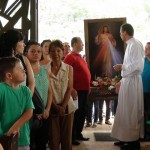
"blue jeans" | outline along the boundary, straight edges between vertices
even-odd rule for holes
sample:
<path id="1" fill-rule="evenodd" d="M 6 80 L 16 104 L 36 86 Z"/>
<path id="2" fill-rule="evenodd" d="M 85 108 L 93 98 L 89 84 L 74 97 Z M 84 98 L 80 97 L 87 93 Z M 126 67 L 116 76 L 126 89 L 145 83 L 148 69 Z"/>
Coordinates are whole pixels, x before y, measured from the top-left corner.
<path id="1" fill-rule="evenodd" d="M 98 121 L 99 109 L 99 101 L 96 101 L 88 100 L 87 107 L 87 119 L 86 117 L 87 121 L 88 122 L 92 123 L 93 118 L 95 123 L 96 122 Z"/>
<path id="2" fill-rule="evenodd" d="M 118 100 L 112 100 L 111 106 L 112 114 L 113 115 L 117 114 L 116 113 L 116 110 L 118 102 Z"/>
<path id="3" fill-rule="evenodd" d="M 105 100 L 106 104 L 106 120 L 104 121 L 108 121 L 110 119 L 111 105 L 111 100 Z M 99 121 L 102 121 L 103 119 L 103 108 L 104 100 L 100 100 L 99 103 Z"/>

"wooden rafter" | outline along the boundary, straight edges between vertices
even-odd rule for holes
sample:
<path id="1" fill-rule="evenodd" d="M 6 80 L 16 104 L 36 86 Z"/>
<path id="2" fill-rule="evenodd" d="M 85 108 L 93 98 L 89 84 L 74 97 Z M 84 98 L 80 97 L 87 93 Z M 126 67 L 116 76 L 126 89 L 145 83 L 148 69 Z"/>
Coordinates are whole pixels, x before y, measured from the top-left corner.
<path id="1" fill-rule="evenodd" d="M 0 17 L 5 19 L 8 21 L 4 26 L 2 20 L 0 20 L 0 33 L 6 31 L 6 30 L 16 28 L 13 26 L 15 26 L 20 19 L 21 19 L 21 29 L 17 29 L 19 30 L 23 33 L 25 34 L 26 40 L 28 40 L 32 38 L 32 40 L 38 40 L 38 34 L 37 36 L 38 30 L 38 11 L 34 9 L 37 9 L 38 0 L 16 0 L 8 7 L 7 7 L 10 1 L 12 2 L 12 0 L 0 0 Z M 30 14 L 30 18 L 32 19 L 28 19 L 28 14 Z M 29 33 L 29 31 L 31 32 L 30 35 L 30 37 L 28 37 Z M 30 11 L 29 9 L 30 7 Z"/>

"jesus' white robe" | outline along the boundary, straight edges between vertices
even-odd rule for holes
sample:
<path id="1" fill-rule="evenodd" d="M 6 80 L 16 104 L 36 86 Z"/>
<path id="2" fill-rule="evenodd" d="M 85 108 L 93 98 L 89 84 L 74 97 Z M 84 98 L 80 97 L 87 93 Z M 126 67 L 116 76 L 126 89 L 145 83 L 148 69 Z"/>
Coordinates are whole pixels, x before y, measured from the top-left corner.
<path id="1" fill-rule="evenodd" d="M 144 65 L 144 49 L 141 43 L 134 38 L 132 38 L 127 41 L 126 40 L 127 45 L 123 63 L 122 68 L 121 75 L 122 77 L 120 89 L 118 97 L 118 104 L 114 122 L 112 130 L 111 136 L 121 141 L 126 141 L 126 142 L 139 140 L 137 139 L 142 138 L 143 138 L 144 134 L 144 116 L 143 95 L 143 88 L 141 76 L 141 73 L 143 69 Z"/>

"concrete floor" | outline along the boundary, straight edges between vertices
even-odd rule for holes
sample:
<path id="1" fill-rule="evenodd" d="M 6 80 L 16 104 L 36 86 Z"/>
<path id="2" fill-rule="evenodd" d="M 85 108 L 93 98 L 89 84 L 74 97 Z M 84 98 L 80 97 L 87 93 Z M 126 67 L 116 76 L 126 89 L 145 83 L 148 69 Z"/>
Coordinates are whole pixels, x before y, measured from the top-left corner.
<path id="1" fill-rule="evenodd" d="M 84 128 L 83 135 L 86 137 L 90 137 L 90 140 L 88 141 L 80 142 L 80 145 L 78 146 L 73 146 L 73 150 L 120 150 L 120 148 L 116 146 L 113 145 L 114 142 L 107 142 L 95 141 L 95 138 L 93 133 L 96 132 L 111 132 L 112 126 L 113 125 L 108 125 L 104 124 L 104 121 L 102 125 L 99 125 L 95 128 L 90 127 Z M 150 150 L 150 142 L 142 142 L 141 145 L 141 150 Z M 111 118 L 111 122 L 113 122 L 113 118 Z"/>

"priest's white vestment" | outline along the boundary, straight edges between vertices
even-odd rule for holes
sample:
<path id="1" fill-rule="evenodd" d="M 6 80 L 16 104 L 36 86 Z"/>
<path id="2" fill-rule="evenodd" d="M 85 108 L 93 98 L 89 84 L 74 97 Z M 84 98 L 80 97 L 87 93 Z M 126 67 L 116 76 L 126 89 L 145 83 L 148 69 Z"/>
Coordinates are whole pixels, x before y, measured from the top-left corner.
<path id="1" fill-rule="evenodd" d="M 132 38 L 127 41 L 126 40 L 127 45 L 123 62 L 121 74 L 122 78 L 121 80 L 121 84 L 118 96 L 118 104 L 116 113 L 112 130 L 111 136 L 121 141 L 126 141 L 126 142 L 139 140 L 137 139 L 142 138 L 143 138 L 144 134 L 144 115 L 143 94 L 143 86 L 141 77 L 141 73 L 143 69 L 144 65 L 144 49 L 142 45 L 139 41 L 134 38 Z"/>

